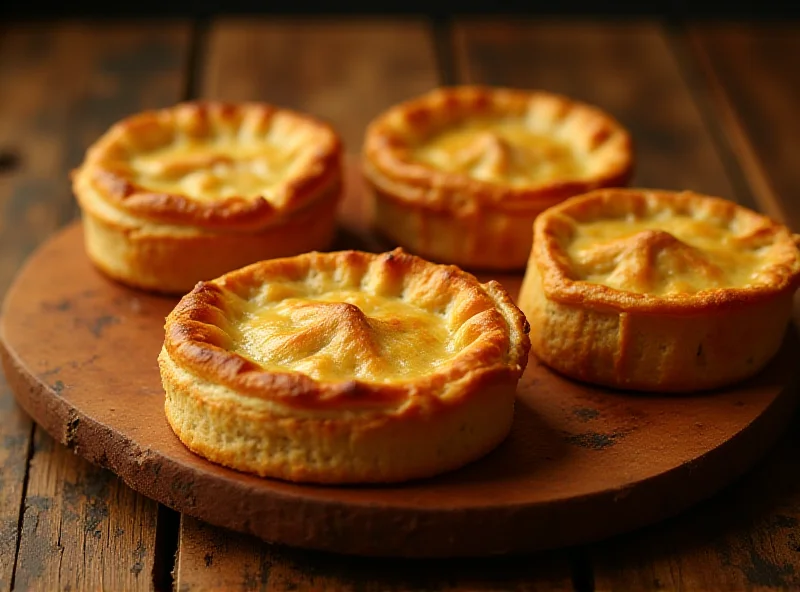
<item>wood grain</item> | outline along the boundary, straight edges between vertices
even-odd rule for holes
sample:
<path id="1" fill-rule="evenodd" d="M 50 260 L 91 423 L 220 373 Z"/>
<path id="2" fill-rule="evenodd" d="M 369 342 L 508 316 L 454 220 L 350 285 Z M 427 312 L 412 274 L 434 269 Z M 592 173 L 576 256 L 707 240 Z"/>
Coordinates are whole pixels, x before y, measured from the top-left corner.
<path id="1" fill-rule="evenodd" d="M 256 539 L 212 526 L 184 515 L 182 521 L 178 576 L 175 588 L 180 592 L 207 590 L 260 590 L 274 592 L 294 591 L 365 592 L 432 590 L 444 592 L 505 590 L 509 591 L 544 590 L 573 590 L 568 577 L 569 567 L 564 553 L 542 553 L 534 557 L 512 557 L 472 561 L 454 560 L 414 560 L 368 559 L 305 551 L 265 544 Z"/>
<path id="2" fill-rule="evenodd" d="M 150 590 L 156 521 L 156 503 L 134 492 L 108 471 L 101 470 L 78 458 L 68 449 L 54 441 L 41 430 L 37 430 L 30 469 L 31 473 L 25 503 L 25 510 L 15 582 L 16 588 L 22 590 Z"/>
<path id="3" fill-rule="evenodd" d="M 672 189 L 689 189 L 732 199 L 736 197 L 697 107 L 693 101 L 662 30 L 655 24 L 559 23 L 490 21 L 460 21 L 455 28 L 455 57 L 461 82 L 481 83 L 543 89 L 564 94 L 599 106 L 617 118 L 631 131 L 636 148 L 637 170 L 632 184 L 636 186 Z"/>
<path id="4" fill-rule="evenodd" d="M 17 546 L 20 514 L 32 427 L 30 420 L 15 403 L 10 390 L 4 380 L 0 380 L 0 590 L 6 591 L 11 589 Z"/>
<path id="5" fill-rule="evenodd" d="M 765 461 L 745 478 L 725 492 L 681 517 L 630 536 L 622 537 L 595 548 L 594 555 L 596 590 L 783 590 L 800 588 L 800 436 L 800 426 L 796 419 Z"/>
<path id="6" fill-rule="evenodd" d="M 69 186 L 68 171 L 79 163 L 86 147 L 116 119 L 141 108 L 168 104 L 181 98 L 181 75 L 188 49 L 188 28 L 184 26 L 134 26 L 85 25 L 69 24 L 16 26 L 0 35 L 0 160 L 0 289 L 2 293 L 25 256 L 40 242 L 77 213 Z M 18 523 L 22 529 L 15 584 L 17 589 L 62 589 L 65 585 L 135 589 L 149 587 L 155 529 L 156 504 L 131 491 L 107 473 L 56 447 L 45 433 L 37 430 L 23 517 L 20 516 L 29 446 L 30 423 L 13 402 L 4 383 L 0 389 L 0 590 L 9 588 L 16 555 Z"/>
<path id="7" fill-rule="evenodd" d="M 800 588 L 800 437 L 800 418 L 795 417 L 787 432 L 767 458 L 752 474 L 712 501 L 671 522 L 649 529 L 637 537 L 625 537 L 594 549 L 597 590 L 614 589 L 738 589 L 780 590 Z M 791 225 L 796 231 L 800 226 L 800 210 L 795 196 L 800 187 L 792 156 L 799 144 L 800 122 L 792 99 L 800 89 L 800 75 L 787 56 L 799 54 L 798 27 L 772 26 L 703 26 L 691 27 L 687 56 L 697 59 L 686 66 L 700 68 L 700 96 L 709 101 L 707 108 L 726 141 L 720 148 L 732 151 L 737 165 L 742 169 L 759 208 Z"/>
<path id="8" fill-rule="evenodd" d="M 763 209 L 791 226 L 795 232 L 800 232 L 800 180 L 796 159 L 800 146 L 800 114 L 797 109 L 800 92 L 800 70 L 797 57 L 800 53 L 800 27 L 795 23 L 782 25 L 699 25 L 689 28 L 689 38 L 696 58 L 706 78 L 713 111 L 719 119 L 723 131 Z"/>
<path id="9" fill-rule="evenodd" d="M 202 78 L 202 94 L 207 97 L 234 100 L 262 100 L 308 112 L 331 122 L 342 135 L 348 152 L 359 152 L 365 127 L 369 120 L 391 104 L 427 90 L 438 83 L 433 43 L 426 23 L 414 20 L 375 21 L 371 20 L 331 21 L 309 19 L 267 22 L 252 20 L 220 20 L 212 26 L 208 43 L 207 61 Z"/>

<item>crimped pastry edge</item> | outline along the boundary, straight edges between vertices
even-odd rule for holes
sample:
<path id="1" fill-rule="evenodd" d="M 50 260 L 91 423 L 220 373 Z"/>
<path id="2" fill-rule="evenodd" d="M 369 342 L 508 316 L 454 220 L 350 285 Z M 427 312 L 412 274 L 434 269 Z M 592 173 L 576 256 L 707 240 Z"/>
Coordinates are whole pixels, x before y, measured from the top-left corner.
<path id="1" fill-rule="evenodd" d="M 368 125 L 362 151 L 362 160 L 367 179 L 388 198 L 406 202 L 431 210 L 444 209 L 450 211 L 490 208 L 512 213 L 527 210 L 540 210 L 552 203 L 595 188 L 625 185 L 632 175 L 634 164 L 632 141 L 627 131 L 608 114 L 593 106 L 550 92 L 475 85 L 442 87 L 394 106 L 378 116 Z M 563 119 L 567 113 L 578 113 L 588 120 L 584 129 L 600 144 L 612 141 L 617 143 L 614 162 L 598 175 L 583 180 L 559 181 L 516 187 L 474 179 L 464 174 L 441 171 L 427 165 L 411 161 L 404 156 L 403 137 L 420 134 L 438 120 L 446 121 L 457 116 L 470 117 L 511 110 L 521 110 L 538 100 L 556 103 Z"/>
<path id="2" fill-rule="evenodd" d="M 289 481 L 333 484 L 398 482 L 427 477 L 458 468 L 487 454 L 506 438 L 512 423 L 517 379 L 495 382 L 472 397 L 432 414 L 406 411 L 338 415 L 327 413 L 297 414 L 271 402 L 243 395 L 224 386 L 211 383 L 177 366 L 163 349 L 159 361 L 166 391 L 165 412 L 173 431 L 190 450 L 212 461 L 234 469 Z"/>
<path id="3" fill-rule="evenodd" d="M 409 398 L 420 404 L 437 405 L 440 398 L 451 398 L 456 394 L 463 396 L 500 376 L 509 375 L 519 377 L 525 369 L 529 344 L 527 321 L 501 285 L 493 280 L 483 285 L 473 276 L 454 266 L 436 265 L 398 249 L 377 255 L 360 251 L 313 252 L 291 257 L 258 262 L 208 282 L 199 282 L 191 292 L 184 296 L 167 318 L 165 325 L 165 348 L 176 362 L 201 377 L 254 397 L 277 401 L 298 409 L 328 407 L 344 404 L 357 408 L 379 404 L 394 407 Z M 292 372 L 273 372 L 228 349 L 232 340 L 221 325 L 230 321 L 228 294 L 245 294 L 277 276 L 304 279 L 303 274 L 321 267 L 328 269 L 366 269 L 375 264 L 376 273 L 386 273 L 387 281 L 398 282 L 408 275 L 418 275 L 427 287 L 448 290 L 453 294 L 468 293 L 464 306 L 469 315 L 469 304 L 477 298 L 493 307 L 500 319 L 492 315 L 481 327 L 481 335 L 470 343 L 470 347 L 429 375 L 392 384 L 382 384 L 356 380 L 333 382 L 317 381 L 303 374 Z M 467 377 L 470 388 L 462 390 L 459 381 Z M 453 393 L 454 385 L 458 385 L 460 393 Z"/>
<path id="4" fill-rule="evenodd" d="M 659 314 L 705 314 L 728 307 L 744 305 L 795 291 L 800 283 L 800 235 L 794 235 L 784 226 L 762 215 L 724 199 L 687 191 L 671 191 L 640 188 L 611 188 L 598 190 L 574 197 L 549 209 L 538 217 L 534 225 L 534 238 L 529 265 L 537 265 L 541 271 L 543 288 L 549 298 L 560 302 L 578 304 L 584 307 L 610 308 L 622 312 L 637 312 Z M 588 216 L 607 207 L 622 208 L 645 207 L 648 198 L 679 208 L 704 207 L 715 213 L 759 220 L 778 241 L 783 259 L 773 263 L 769 269 L 775 281 L 767 285 L 737 288 L 719 288 L 704 290 L 691 294 L 655 295 L 622 291 L 603 285 L 570 279 L 569 258 L 562 248 L 554 228 L 559 216 Z"/>
<path id="5" fill-rule="evenodd" d="M 343 152 L 341 139 L 331 126 L 306 114 L 264 103 L 209 101 L 189 101 L 166 108 L 136 113 L 116 123 L 91 145 L 82 164 L 72 172 L 73 192 L 78 196 L 92 194 L 128 214 L 159 224 L 185 226 L 214 231 L 256 231 L 269 226 L 277 219 L 307 204 L 341 180 Z M 278 116 L 288 118 L 317 131 L 316 153 L 303 169 L 292 175 L 281 188 L 285 194 L 279 206 L 261 197 L 252 199 L 234 196 L 216 200 L 198 201 L 185 194 L 148 190 L 114 169 L 113 162 L 105 161 L 127 134 L 147 134 L 149 130 L 172 126 L 182 129 L 227 124 L 235 117 L 242 117 L 253 113 L 268 119 Z"/>

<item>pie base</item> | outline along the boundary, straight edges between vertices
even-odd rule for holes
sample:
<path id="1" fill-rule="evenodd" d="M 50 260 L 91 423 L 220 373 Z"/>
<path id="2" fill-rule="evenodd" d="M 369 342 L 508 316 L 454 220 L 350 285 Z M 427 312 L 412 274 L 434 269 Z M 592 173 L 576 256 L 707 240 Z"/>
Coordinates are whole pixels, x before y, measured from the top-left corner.
<path id="1" fill-rule="evenodd" d="M 115 219 L 94 210 L 88 200 L 82 201 L 85 248 L 90 259 L 98 269 L 115 280 L 137 288 L 168 294 L 182 294 L 188 292 L 198 281 L 211 279 L 232 270 L 260 260 L 293 255 L 309 251 L 328 249 L 333 239 L 336 227 L 336 212 L 341 188 L 337 185 L 331 188 L 309 205 L 277 220 L 271 225 L 257 232 L 217 232 L 199 229 L 164 226 L 153 224 L 132 224 L 129 217 Z"/>
<path id="2" fill-rule="evenodd" d="M 212 461 L 237 470 L 289 481 L 316 483 L 390 483 L 428 477 L 458 468 L 487 454 L 506 438 L 512 426 L 516 380 L 484 389 L 465 400 L 432 413 L 359 415 L 332 417 L 321 414 L 310 414 L 305 417 L 287 413 L 269 402 L 241 395 L 230 389 L 204 380 L 177 366 L 163 350 L 159 359 L 166 395 L 165 410 L 168 421 L 178 437 L 191 451 Z"/>
<path id="3" fill-rule="evenodd" d="M 524 269 L 529 255 L 532 238 L 532 227 L 536 216 L 550 204 L 543 203 L 541 209 L 528 209 L 514 213 L 485 209 L 479 212 L 467 213 L 425 208 L 396 199 L 379 189 L 374 189 L 374 221 L 376 228 L 382 235 L 411 252 L 434 261 L 454 264 L 466 269 L 508 271 Z"/>
<path id="4" fill-rule="evenodd" d="M 560 302 L 547 298 L 537 264 L 531 256 L 517 303 L 531 325 L 531 349 L 539 359 L 563 375 L 585 382 L 629 390 L 660 392 L 688 392 L 712 389 L 732 384 L 755 375 L 766 366 L 780 348 L 791 313 L 793 291 L 787 291 L 755 303 L 690 314 L 649 314 L 635 311 L 621 312 L 611 309 Z"/>

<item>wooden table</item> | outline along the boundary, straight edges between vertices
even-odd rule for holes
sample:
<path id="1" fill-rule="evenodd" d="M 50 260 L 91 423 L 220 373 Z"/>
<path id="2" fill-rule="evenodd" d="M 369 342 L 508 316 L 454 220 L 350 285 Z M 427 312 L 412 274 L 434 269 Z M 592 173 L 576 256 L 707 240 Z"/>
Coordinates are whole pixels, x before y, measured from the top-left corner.
<path id="1" fill-rule="evenodd" d="M 695 190 L 729 198 L 768 213 L 800 231 L 800 104 L 800 24 L 682 24 L 469 19 L 432 23 L 421 20 L 284 20 L 248 18 L 207 22 L 161 21 L 5 25 L 0 34 L 0 291 L 5 291 L 22 261 L 41 242 L 78 213 L 66 179 L 90 142 L 114 121 L 130 113 L 191 98 L 260 99 L 312 112 L 335 123 L 352 153 L 358 151 L 366 122 L 388 105 L 438 85 L 470 82 L 549 89 L 592 102 L 614 113 L 635 135 L 639 164 L 634 185 Z M 780 589 L 800 587 L 800 418 L 756 469 L 721 494 L 671 521 L 601 543 L 531 556 L 463 561 L 405 561 L 350 558 L 276 547 L 180 515 L 136 493 L 111 474 L 85 462 L 37 428 L 17 407 L 6 385 L 0 381 L 0 590 L 170 590 L 361 590 Z"/>

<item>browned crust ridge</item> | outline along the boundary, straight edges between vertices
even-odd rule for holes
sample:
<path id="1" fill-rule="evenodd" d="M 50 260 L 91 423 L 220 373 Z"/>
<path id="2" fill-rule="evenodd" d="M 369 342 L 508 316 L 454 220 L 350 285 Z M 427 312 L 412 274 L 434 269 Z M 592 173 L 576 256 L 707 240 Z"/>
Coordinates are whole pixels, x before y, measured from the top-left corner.
<path id="1" fill-rule="evenodd" d="M 357 251 L 323 253 L 313 252 L 293 257 L 259 262 L 209 282 L 201 282 L 185 296 L 167 318 L 165 326 L 165 349 L 175 363 L 209 382 L 223 385 L 242 395 L 280 403 L 291 408 L 315 410 L 323 409 L 396 407 L 408 401 L 415 403 L 404 408 L 406 413 L 436 410 L 444 405 L 438 396 L 445 388 L 457 383 L 460 388 L 454 403 L 498 380 L 519 378 L 526 367 L 530 345 L 527 321 L 500 284 L 492 281 L 482 285 L 471 275 L 453 266 L 436 265 L 398 249 L 379 255 Z M 400 293 L 407 278 L 417 276 L 419 289 L 447 290 L 451 295 L 468 295 L 452 314 L 461 315 L 460 324 L 472 322 L 469 334 L 475 337 L 453 359 L 431 373 L 420 378 L 385 384 L 354 380 L 339 382 L 319 381 L 301 373 L 271 371 L 231 350 L 232 339 L 226 328 L 234 321 L 236 300 L 245 299 L 258 287 L 272 280 L 301 281 L 310 271 L 340 268 L 352 278 L 362 278 L 371 265 L 381 277 L 381 286 L 390 292 Z"/>
<path id="2" fill-rule="evenodd" d="M 190 226 L 211 230 L 243 231 L 252 232 L 268 226 L 278 218 L 301 207 L 341 180 L 342 142 L 330 125 L 305 114 L 263 103 L 236 103 L 217 101 L 195 101 L 181 103 L 169 108 L 146 111 L 127 117 L 114 125 L 90 147 L 83 163 L 72 175 L 75 192 L 80 196 L 78 177 L 85 174 L 90 185 L 101 198 L 125 212 L 156 223 Z M 134 181 L 127 159 L 138 151 L 169 144 L 177 133 L 201 140 L 212 137 L 220 129 L 237 129 L 248 117 L 261 129 L 267 129 L 276 116 L 285 118 L 294 125 L 313 130 L 315 141 L 314 153 L 305 165 L 291 175 L 280 187 L 280 206 L 268 201 L 263 195 L 256 197 L 232 196 L 202 202 L 185 193 L 154 191 Z"/>
<path id="3" fill-rule="evenodd" d="M 444 87 L 394 106 L 375 119 L 367 128 L 363 150 L 364 171 L 371 182 L 386 196 L 408 204 L 414 204 L 435 210 L 473 210 L 477 205 L 508 212 L 542 209 L 542 203 L 547 205 L 596 188 L 625 185 L 633 174 L 634 160 L 631 136 L 617 121 L 599 108 L 550 92 L 474 85 L 466 86 Z M 525 114 L 531 105 L 544 102 L 554 105 L 553 116 L 556 122 L 571 116 L 582 117 L 582 124 L 575 134 L 586 135 L 591 152 L 612 140 L 618 143 L 613 158 L 601 172 L 589 178 L 578 180 L 558 180 L 527 186 L 514 186 L 475 179 L 463 173 L 447 172 L 413 160 L 409 150 L 415 139 L 455 121 L 477 117 Z"/>
<path id="4" fill-rule="evenodd" d="M 732 307 L 760 302 L 797 289 L 800 282 L 800 235 L 792 234 L 789 229 L 765 216 L 723 199 L 687 191 L 679 192 L 636 188 L 632 189 L 612 188 L 598 190 L 572 198 L 546 211 L 535 220 L 532 257 L 541 272 L 543 288 L 548 298 L 562 303 L 625 312 L 676 314 L 706 314 Z M 695 293 L 679 293 L 660 295 L 623 291 L 607 286 L 574 279 L 570 259 L 563 246 L 564 220 L 591 221 L 612 213 L 644 213 L 653 205 L 689 215 L 701 209 L 707 214 L 729 221 L 737 220 L 753 230 L 741 239 L 767 240 L 776 245 L 775 259 L 760 273 L 770 280 L 751 286 L 706 289 Z M 644 239 L 656 241 L 661 238 L 654 234 Z"/>

